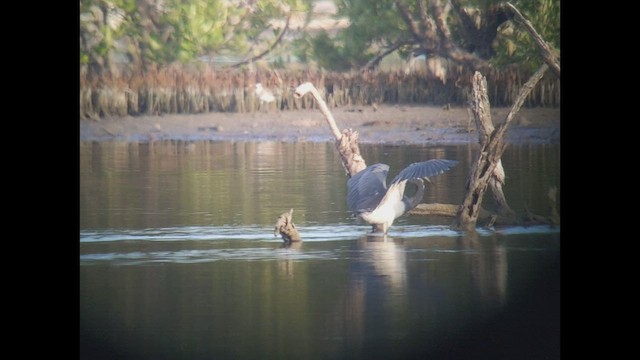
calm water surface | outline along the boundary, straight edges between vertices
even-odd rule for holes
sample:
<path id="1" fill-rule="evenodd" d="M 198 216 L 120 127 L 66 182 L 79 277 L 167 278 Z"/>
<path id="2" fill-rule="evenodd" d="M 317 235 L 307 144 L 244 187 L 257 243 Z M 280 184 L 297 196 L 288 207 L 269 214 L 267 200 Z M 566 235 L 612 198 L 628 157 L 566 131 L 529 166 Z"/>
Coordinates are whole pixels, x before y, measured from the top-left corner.
<path id="1" fill-rule="evenodd" d="M 214 358 L 413 358 L 419 356 L 459 358 L 559 358 L 559 230 L 544 226 L 481 230 L 475 237 L 449 230 L 450 218 L 408 216 L 398 219 L 386 237 L 366 235 L 369 227 L 352 218 L 346 207 L 346 176 L 332 143 L 234 142 L 166 142 L 148 143 L 89 142 L 80 144 L 80 309 L 81 355 L 86 358 Z M 503 160 L 507 175 L 506 197 L 519 213 L 526 207 L 535 213 L 548 215 L 546 192 L 550 186 L 560 186 L 559 145 L 509 146 Z M 439 147 L 362 145 L 363 155 L 369 165 L 379 161 L 391 165 L 390 179 L 409 163 L 432 158 L 458 159 L 461 163 L 449 173 L 433 178 L 425 196 L 426 202 L 459 203 L 476 146 Z M 296 247 L 281 248 L 281 239 L 273 237 L 273 226 L 279 214 L 294 207 L 294 220 L 305 242 Z M 484 207 L 492 207 L 490 196 Z"/>

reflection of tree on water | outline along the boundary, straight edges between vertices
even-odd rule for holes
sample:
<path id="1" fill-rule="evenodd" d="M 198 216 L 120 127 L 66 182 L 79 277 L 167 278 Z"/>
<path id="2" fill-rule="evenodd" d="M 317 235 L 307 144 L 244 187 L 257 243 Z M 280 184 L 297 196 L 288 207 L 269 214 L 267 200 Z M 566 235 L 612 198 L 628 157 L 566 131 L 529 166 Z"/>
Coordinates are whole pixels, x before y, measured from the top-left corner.
<path id="1" fill-rule="evenodd" d="M 507 259 L 505 247 L 497 241 L 496 237 L 480 237 L 477 232 L 467 233 L 460 238 L 462 250 L 478 252 L 475 256 L 466 257 L 468 263 L 470 275 L 484 304 L 489 307 L 498 307 L 504 304 L 506 295 L 507 279 Z"/>
<path id="2" fill-rule="evenodd" d="M 409 255 L 404 242 L 384 236 L 366 235 L 353 243 L 353 253 L 349 266 L 349 284 L 343 304 L 345 345 L 354 356 L 376 354 L 372 347 L 403 344 L 409 348 L 379 350 L 390 356 L 404 356 L 406 351 L 416 350 L 429 352 L 442 350 L 442 346 L 453 346 L 461 334 L 463 336 L 478 314 L 492 316 L 505 304 L 507 280 L 507 264 L 505 247 L 492 237 L 465 236 L 458 239 L 443 239 L 446 249 L 453 249 L 455 253 L 434 251 L 433 260 L 425 263 L 408 262 Z M 409 291 L 417 286 L 408 284 L 419 280 L 425 288 L 422 294 L 425 310 L 419 314 L 406 311 L 415 300 Z M 460 259 L 463 270 L 461 279 L 454 273 L 447 273 L 453 268 L 440 262 L 441 256 Z M 456 279 L 472 282 L 474 290 L 465 301 L 465 293 L 456 292 Z M 420 239 L 420 247 L 424 246 L 427 251 L 437 250 L 439 245 L 434 246 L 429 239 Z M 470 303 L 481 304 L 481 308 L 469 307 Z M 410 269 L 419 271 L 411 276 Z"/>
<path id="3" fill-rule="evenodd" d="M 280 275 L 283 275 L 287 277 L 294 277 L 294 261 L 292 257 L 288 256 L 290 251 L 298 252 L 302 249 L 302 244 L 301 240 L 296 242 L 283 242 L 277 251 L 282 251 L 287 252 L 278 263 L 278 268 Z"/>
<path id="4" fill-rule="evenodd" d="M 366 358 L 375 354 L 392 358 L 402 358 L 416 351 L 421 354 L 442 351 L 475 334 L 467 333 L 477 325 L 492 327 L 494 316 L 498 316 L 506 301 L 507 279 L 506 248 L 494 237 L 467 236 L 456 238 L 395 239 L 378 234 L 363 236 L 350 242 L 347 250 L 341 253 L 348 258 L 345 282 L 325 283 L 326 290 L 334 288 L 340 295 L 337 302 L 329 305 L 330 314 L 312 326 L 325 329 L 319 336 L 325 336 L 331 350 L 349 354 L 356 358 Z M 322 276 L 314 271 L 308 273 L 297 267 L 301 265 L 295 260 L 304 249 L 302 242 L 285 245 L 274 250 L 282 253 L 278 262 L 278 275 L 282 277 L 305 281 L 293 275 Z M 304 292 L 289 295 L 305 297 Z M 316 290 L 307 289 L 309 297 Z"/>

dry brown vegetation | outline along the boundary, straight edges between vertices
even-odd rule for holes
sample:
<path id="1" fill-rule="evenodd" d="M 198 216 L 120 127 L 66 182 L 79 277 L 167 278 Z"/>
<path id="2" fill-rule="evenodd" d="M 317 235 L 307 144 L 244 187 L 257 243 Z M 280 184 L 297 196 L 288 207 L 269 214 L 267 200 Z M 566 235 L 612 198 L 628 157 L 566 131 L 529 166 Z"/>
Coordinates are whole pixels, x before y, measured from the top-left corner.
<path id="1" fill-rule="evenodd" d="M 445 81 L 427 71 L 407 73 L 399 71 L 391 72 L 376 71 L 347 73 L 297 70 L 293 71 L 271 70 L 250 71 L 239 69 L 230 69 L 215 71 L 211 69 L 197 70 L 174 66 L 150 71 L 145 74 L 122 75 L 118 77 L 92 79 L 84 74 L 80 74 L 80 118 L 94 119 L 109 116 L 177 114 L 219 112 L 245 113 L 258 111 L 259 101 L 255 95 L 254 85 L 259 82 L 273 91 L 276 98 L 275 107 L 281 110 L 294 110 L 318 107 L 312 98 L 295 99 L 292 92 L 296 86 L 304 82 L 313 82 L 331 107 L 354 106 L 377 104 L 400 104 L 465 105 L 469 98 L 472 73 L 459 66 L 448 66 Z M 518 94 L 518 90 L 532 74 L 516 67 L 500 70 L 493 69 L 486 74 L 489 94 L 494 106 L 503 106 L 513 103 Z M 554 76 L 545 76 L 525 102 L 525 106 L 555 107 L 560 105 L 560 80 Z"/>

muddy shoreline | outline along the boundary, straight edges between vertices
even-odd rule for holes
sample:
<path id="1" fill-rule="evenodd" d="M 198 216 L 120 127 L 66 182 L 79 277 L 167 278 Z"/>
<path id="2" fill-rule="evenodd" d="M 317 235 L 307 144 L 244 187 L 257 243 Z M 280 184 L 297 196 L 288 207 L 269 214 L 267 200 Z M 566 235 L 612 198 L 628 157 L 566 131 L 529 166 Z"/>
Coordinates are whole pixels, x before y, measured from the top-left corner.
<path id="1" fill-rule="evenodd" d="M 198 140 L 221 141 L 252 141 L 321 142 L 334 141 L 323 115 L 317 110 L 280 111 L 270 109 L 266 111 L 250 113 L 217 113 L 109 118 L 94 120 L 80 119 L 79 124 L 80 141 L 110 141 L 141 142 L 169 140 L 194 141 Z M 352 128 L 360 132 L 360 143 L 417 144 L 464 144 L 478 142 L 475 127 L 466 108 L 455 108 L 445 109 L 433 106 L 403 106 L 383 105 L 376 108 L 370 106 L 334 108 L 332 112 L 339 128 Z M 507 132 L 507 142 L 521 144 L 560 143 L 560 108 L 522 108 Z M 494 124 L 502 122 L 508 112 L 509 108 L 497 108 L 492 110 Z"/>

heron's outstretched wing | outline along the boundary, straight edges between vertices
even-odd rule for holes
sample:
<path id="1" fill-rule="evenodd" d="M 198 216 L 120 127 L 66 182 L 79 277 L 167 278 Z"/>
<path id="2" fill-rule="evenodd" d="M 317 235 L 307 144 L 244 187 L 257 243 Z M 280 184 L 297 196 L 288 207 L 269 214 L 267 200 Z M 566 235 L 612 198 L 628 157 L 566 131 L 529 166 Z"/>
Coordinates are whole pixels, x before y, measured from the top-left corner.
<path id="1" fill-rule="evenodd" d="M 392 184 L 405 180 L 428 177 L 439 175 L 447 171 L 458 163 L 458 161 L 453 160 L 435 159 L 411 164 L 405 168 L 395 177 L 391 183 Z"/>
<path id="2" fill-rule="evenodd" d="M 387 189 L 386 184 L 386 178 L 389 170 L 389 166 L 385 164 L 375 164 L 368 167 L 352 176 L 348 181 L 348 194 L 347 201 L 350 210 L 354 212 L 371 211 L 377 207 L 381 200 L 385 195 Z"/>

